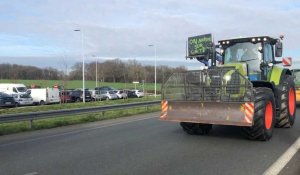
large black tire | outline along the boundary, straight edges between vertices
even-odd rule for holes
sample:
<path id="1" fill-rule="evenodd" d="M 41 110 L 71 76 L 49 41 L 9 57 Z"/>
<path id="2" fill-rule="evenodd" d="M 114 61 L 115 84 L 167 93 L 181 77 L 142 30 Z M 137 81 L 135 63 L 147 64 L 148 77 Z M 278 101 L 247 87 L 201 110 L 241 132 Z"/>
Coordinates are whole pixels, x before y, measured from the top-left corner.
<path id="1" fill-rule="evenodd" d="M 208 134 L 208 133 L 212 128 L 212 124 L 205 124 L 193 123 L 185 122 L 181 122 L 180 124 L 184 131 L 189 134 L 194 135 L 201 135 Z"/>
<path id="2" fill-rule="evenodd" d="M 280 109 L 276 117 L 276 122 L 275 127 L 284 128 L 289 128 L 293 126 L 295 120 L 296 112 L 296 102 L 295 89 L 295 85 L 293 79 L 294 78 L 290 75 L 286 75 L 282 83 L 282 87 L 280 94 L 278 98 L 279 103 L 279 107 Z"/>
<path id="3" fill-rule="evenodd" d="M 275 99 L 273 91 L 269 88 L 263 87 L 258 87 L 254 89 L 254 94 L 255 96 L 254 107 L 253 126 L 249 127 L 243 127 L 243 132 L 245 136 L 249 139 L 254 140 L 259 140 L 264 141 L 269 140 L 272 136 L 272 134 L 275 122 L 276 110 Z"/>

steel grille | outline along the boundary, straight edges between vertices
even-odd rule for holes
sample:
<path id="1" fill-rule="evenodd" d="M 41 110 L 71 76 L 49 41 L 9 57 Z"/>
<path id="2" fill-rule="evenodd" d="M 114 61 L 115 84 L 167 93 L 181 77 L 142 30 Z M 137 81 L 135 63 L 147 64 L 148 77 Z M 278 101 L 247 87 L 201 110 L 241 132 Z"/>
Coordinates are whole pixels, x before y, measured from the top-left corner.
<path id="1" fill-rule="evenodd" d="M 164 100 L 174 100 L 197 101 L 210 102 L 214 101 L 219 102 L 244 102 L 251 101 L 253 96 L 253 92 L 252 83 L 238 72 L 234 67 L 224 67 L 220 68 L 215 67 L 217 68 L 195 71 L 190 71 L 183 73 L 177 73 L 173 74 L 163 86 L 162 96 Z"/>

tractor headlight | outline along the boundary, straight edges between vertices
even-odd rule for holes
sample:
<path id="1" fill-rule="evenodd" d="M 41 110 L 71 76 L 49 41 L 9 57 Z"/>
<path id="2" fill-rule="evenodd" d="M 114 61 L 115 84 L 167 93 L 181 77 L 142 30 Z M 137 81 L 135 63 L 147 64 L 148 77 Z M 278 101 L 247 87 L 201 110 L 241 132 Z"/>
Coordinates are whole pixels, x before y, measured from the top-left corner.
<path id="1" fill-rule="evenodd" d="M 226 81 L 230 81 L 231 80 L 231 76 L 229 75 L 225 75 L 224 78 Z"/>

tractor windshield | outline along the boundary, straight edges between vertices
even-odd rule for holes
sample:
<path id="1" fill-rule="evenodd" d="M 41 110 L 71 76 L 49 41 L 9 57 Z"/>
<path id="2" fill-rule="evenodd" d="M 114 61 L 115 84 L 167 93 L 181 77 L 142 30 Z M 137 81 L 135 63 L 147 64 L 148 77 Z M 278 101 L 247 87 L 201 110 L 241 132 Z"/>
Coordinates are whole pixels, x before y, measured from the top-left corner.
<path id="1" fill-rule="evenodd" d="M 226 63 L 230 63 L 243 62 L 255 60 L 262 60 L 262 55 L 259 51 L 259 47 L 261 46 L 261 43 L 256 43 L 256 44 L 249 42 L 245 42 L 243 43 L 237 43 L 230 46 L 225 49 L 225 58 L 224 62 Z"/>

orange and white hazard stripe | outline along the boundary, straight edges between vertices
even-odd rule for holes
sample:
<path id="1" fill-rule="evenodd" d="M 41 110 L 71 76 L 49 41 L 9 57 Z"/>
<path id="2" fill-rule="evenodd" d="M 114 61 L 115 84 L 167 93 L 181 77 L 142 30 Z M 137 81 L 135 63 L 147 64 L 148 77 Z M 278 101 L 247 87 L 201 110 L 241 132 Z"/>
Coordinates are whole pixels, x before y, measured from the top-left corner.
<path id="1" fill-rule="evenodd" d="M 244 122 L 247 123 L 251 123 L 252 125 L 254 113 L 254 103 L 252 102 L 247 102 L 247 104 L 246 102 L 244 106 L 245 108 L 245 112 L 244 110 L 245 115 Z"/>
<path id="2" fill-rule="evenodd" d="M 161 119 L 165 119 L 167 117 L 168 107 L 168 101 L 162 100 L 161 105 L 161 116 L 160 117 Z"/>

